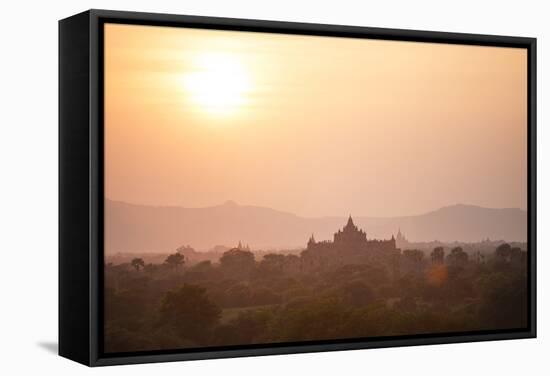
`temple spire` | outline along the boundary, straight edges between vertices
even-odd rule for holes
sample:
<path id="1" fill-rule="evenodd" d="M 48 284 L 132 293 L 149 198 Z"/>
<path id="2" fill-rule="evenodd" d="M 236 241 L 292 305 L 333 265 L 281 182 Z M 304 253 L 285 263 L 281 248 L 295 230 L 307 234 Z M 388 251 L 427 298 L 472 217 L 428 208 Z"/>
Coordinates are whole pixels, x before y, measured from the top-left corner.
<path id="1" fill-rule="evenodd" d="M 316 244 L 316 241 L 314 237 L 314 235 L 312 232 L 311 236 L 308 241 L 308 247 L 312 246 Z"/>
<path id="2" fill-rule="evenodd" d="M 347 226 L 354 226 L 353 220 L 351 214 L 350 214 L 348 219 Z"/>

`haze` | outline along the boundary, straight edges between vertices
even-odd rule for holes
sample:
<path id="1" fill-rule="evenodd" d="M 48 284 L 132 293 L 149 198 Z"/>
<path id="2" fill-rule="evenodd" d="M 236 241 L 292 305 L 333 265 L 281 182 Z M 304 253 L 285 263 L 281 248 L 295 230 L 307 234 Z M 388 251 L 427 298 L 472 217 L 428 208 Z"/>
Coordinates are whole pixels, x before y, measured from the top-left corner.
<path id="1" fill-rule="evenodd" d="M 204 207 L 220 204 L 228 200 L 286 211 L 302 216 L 399 216 L 423 213 L 444 206 L 461 203 L 497 208 L 527 208 L 527 57 L 525 49 L 419 43 L 127 25 L 106 24 L 105 29 L 105 195 L 110 199 L 146 205 Z"/>

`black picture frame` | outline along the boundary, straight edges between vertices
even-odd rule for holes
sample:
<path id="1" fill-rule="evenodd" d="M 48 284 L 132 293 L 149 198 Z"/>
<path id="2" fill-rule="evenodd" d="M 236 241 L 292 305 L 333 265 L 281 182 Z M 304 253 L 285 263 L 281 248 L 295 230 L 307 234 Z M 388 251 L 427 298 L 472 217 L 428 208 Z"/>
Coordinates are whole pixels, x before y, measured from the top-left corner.
<path id="1" fill-rule="evenodd" d="M 91 366 L 280 354 L 481 341 L 528 338 L 536 337 L 536 38 L 438 32 L 253 20 L 100 10 L 90 10 L 59 21 L 59 354 L 80 363 Z M 528 54 L 528 228 L 529 313 L 528 327 L 524 329 L 383 337 L 368 339 L 344 340 L 240 346 L 135 353 L 105 354 L 102 349 L 103 325 L 103 159 L 103 26 L 104 22 L 194 28 L 374 39 L 525 48 Z"/>

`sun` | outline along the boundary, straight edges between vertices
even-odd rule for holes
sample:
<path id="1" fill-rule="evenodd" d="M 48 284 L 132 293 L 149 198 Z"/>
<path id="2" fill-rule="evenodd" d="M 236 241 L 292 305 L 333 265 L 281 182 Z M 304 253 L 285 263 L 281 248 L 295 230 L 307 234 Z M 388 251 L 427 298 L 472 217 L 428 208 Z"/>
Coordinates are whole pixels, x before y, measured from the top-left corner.
<path id="1" fill-rule="evenodd" d="M 184 88 L 189 98 L 198 109 L 212 115 L 228 115 L 242 108 L 247 102 L 247 95 L 250 89 L 250 79 L 249 74 L 241 60 L 236 55 L 217 53 L 204 53 L 197 56 L 195 63 L 195 68 L 192 72 L 186 73 L 183 77 L 183 82 Z"/>

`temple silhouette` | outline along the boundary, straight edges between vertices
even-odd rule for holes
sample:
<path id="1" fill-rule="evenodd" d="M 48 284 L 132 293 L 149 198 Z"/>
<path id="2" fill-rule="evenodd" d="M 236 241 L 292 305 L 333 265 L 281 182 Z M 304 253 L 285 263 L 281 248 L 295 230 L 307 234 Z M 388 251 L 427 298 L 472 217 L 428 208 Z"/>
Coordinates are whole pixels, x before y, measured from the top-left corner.
<path id="1" fill-rule="evenodd" d="M 334 235 L 333 241 L 316 241 L 313 233 L 307 242 L 307 247 L 301 254 L 303 266 L 307 268 L 321 268 L 356 263 L 365 263 L 377 260 L 381 261 L 386 260 L 400 252 L 396 245 L 396 240 L 393 234 L 390 240 L 368 239 L 366 232 L 356 226 L 350 214 L 346 225 L 342 229 L 337 231 Z"/>

